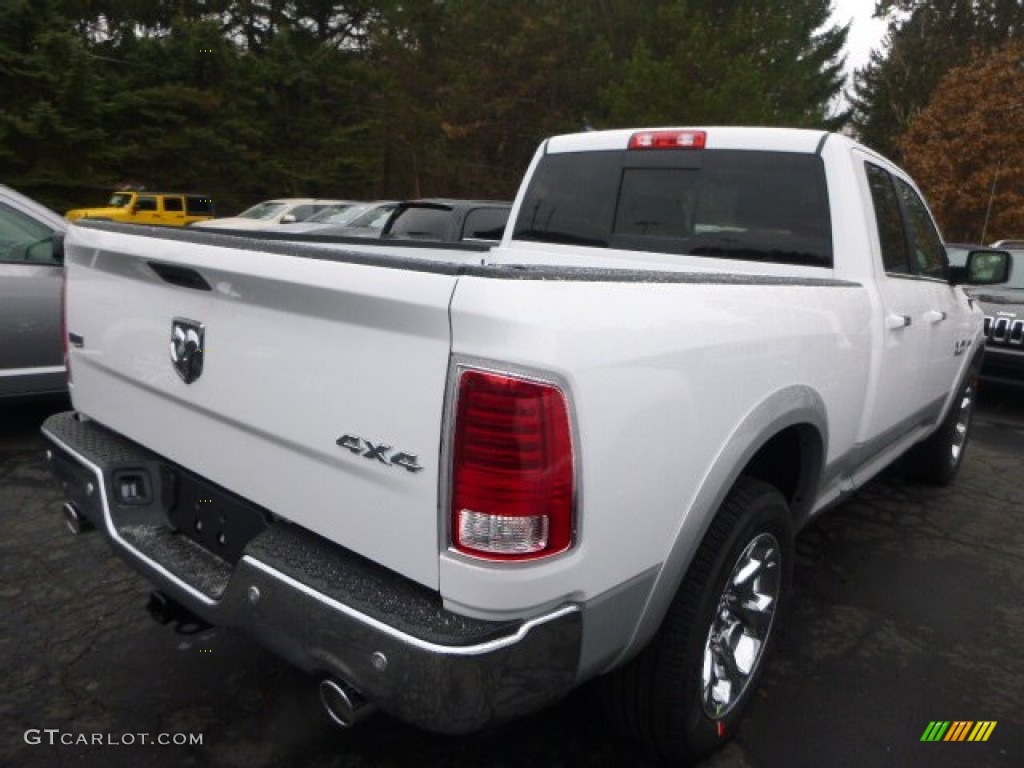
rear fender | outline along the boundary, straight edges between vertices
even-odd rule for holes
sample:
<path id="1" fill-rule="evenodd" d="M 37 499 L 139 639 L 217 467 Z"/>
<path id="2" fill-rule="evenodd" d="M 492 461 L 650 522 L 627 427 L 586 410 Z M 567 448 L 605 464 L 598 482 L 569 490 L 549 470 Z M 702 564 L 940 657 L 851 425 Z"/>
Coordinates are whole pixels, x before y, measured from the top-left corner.
<path id="1" fill-rule="evenodd" d="M 804 519 L 812 506 L 819 486 L 824 457 L 827 453 L 828 425 L 824 400 L 809 387 L 793 386 L 775 393 L 760 403 L 732 432 L 705 477 L 690 510 L 683 515 L 670 552 L 659 573 L 632 638 L 623 653 L 613 665 L 618 665 L 637 653 L 650 641 L 658 629 L 695 553 L 713 518 L 729 491 L 763 446 L 788 428 L 800 425 L 812 428 L 820 439 L 817 445 L 803 451 L 803 462 L 791 512 L 797 525 Z"/>

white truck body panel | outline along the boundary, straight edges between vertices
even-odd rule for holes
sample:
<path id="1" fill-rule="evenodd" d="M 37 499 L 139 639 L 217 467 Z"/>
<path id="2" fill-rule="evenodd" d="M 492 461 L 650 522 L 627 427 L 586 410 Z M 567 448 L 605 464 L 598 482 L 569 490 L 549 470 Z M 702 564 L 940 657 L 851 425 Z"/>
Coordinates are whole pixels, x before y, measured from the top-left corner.
<path id="1" fill-rule="evenodd" d="M 492 250 L 377 244 L 285 243 L 209 232 L 160 233 L 99 224 L 71 227 L 67 239 L 68 320 L 73 406 L 126 455 L 123 438 L 237 496 L 242 519 L 257 506 L 273 517 L 236 561 L 209 567 L 227 597 L 210 611 L 254 632 L 305 668 L 354 680 L 407 720 L 443 730 L 463 731 L 541 706 L 580 681 L 615 668 L 641 651 L 655 634 L 725 498 L 740 480 L 767 485 L 787 526 L 775 543 L 853 490 L 915 445 L 970 414 L 956 399 L 980 364 L 982 315 L 950 275 L 937 229 L 911 180 L 891 163 L 840 135 L 777 129 L 705 128 L 706 155 L 630 155 L 631 130 L 554 137 L 540 146 L 520 187 L 502 242 Z M 452 518 L 503 536 L 555 498 L 565 546 L 528 559 L 455 541 Z M 181 318 L 204 325 L 202 376 L 187 384 L 167 359 L 172 328 Z M 111 472 L 73 438 L 87 430 L 64 418 L 49 433 L 70 477 Z M 532 497 L 508 480 L 531 461 L 560 479 Z M 799 207 L 784 224 L 773 218 L 772 180 L 784 176 Z M 478 428 L 460 465 L 455 420 L 465 402 Z M 232 580 L 238 572 L 272 592 L 263 609 Z M 462 369 L 489 383 L 456 403 Z M 605 207 L 596 215 L 581 177 L 593 172 Z M 364 600 L 365 593 L 416 606 L 412 616 Z M 127 552 L 144 573 L 158 572 L 153 552 Z M 460 708 L 469 685 L 482 692 L 476 712 Z M 388 676 L 380 675 L 379 646 L 398 657 Z M 469 486 L 479 507 L 450 505 Z M 306 612 L 318 616 L 314 628 L 290 628 Z M 176 540 L 170 560 L 198 545 Z M 268 540 L 281 550 L 302 552 L 289 559 L 266 550 Z M 538 421 L 502 409 L 509 402 Z M 538 389 L 557 403 L 544 411 Z"/>
<path id="2" fill-rule="evenodd" d="M 437 587 L 437 494 L 441 421 L 450 347 L 448 305 L 456 279 L 447 275 L 387 269 L 75 229 L 68 246 L 68 279 L 76 285 L 67 306 L 68 326 L 87 341 L 84 349 L 74 350 L 73 399 L 80 411 L 186 467 L 198 467 L 207 478 L 272 511 L 429 586 Z M 207 326 L 205 368 L 200 380 L 186 385 L 166 362 L 173 317 L 197 318 Z M 335 442 L 347 433 L 417 455 L 421 472 L 380 465 L 381 474 Z M 145 267 L 145 260 L 201 268 L 214 287 L 208 292 L 169 286 Z"/>
<path id="3" fill-rule="evenodd" d="M 868 384 L 872 317 L 866 289 L 858 286 L 825 288 L 670 283 L 612 284 L 595 282 L 464 279 L 452 307 L 454 355 L 499 367 L 550 372 L 568 385 L 578 418 L 582 518 L 577 547 L 564 557 L 516 571 L 449 553 L 442 557 L 441 590 L 451 607 L 474 614 L 521 611 L 530 604 L 544 605 L 568 599 L 589 599 L 665 561 L 691 514 L 704 518 L 694 505 L 728 444 L 752 439 L 742 431 L 751 415 L 765 408 L 765 417 L 783 415 L 772 410 L 803 396 L 828 417 L 828 462 L 836 462 L 854 447 L 860 413 L 846 404 L 859 401 Z M 746 370 L 758 372 L 756 377 L 735 374 L 741 359 Z M 699 436 L 718 435 L 713 451 Z"/>

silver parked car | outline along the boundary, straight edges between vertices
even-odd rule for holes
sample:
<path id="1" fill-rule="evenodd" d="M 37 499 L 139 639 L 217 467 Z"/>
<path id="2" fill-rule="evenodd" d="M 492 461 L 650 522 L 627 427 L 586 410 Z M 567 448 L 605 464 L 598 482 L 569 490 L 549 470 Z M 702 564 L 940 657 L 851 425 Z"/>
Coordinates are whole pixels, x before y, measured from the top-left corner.
<path id="1" fill-rule="evenodd" d="M 349 202 L 342 200 L 306 198 L 280 198 L 259 203 L 232 217 L 221 217 L 195 222 L 189 226 L 206 229 L 251 230 L 264 230 L 284 224 L 304 221 L 324 208 Z"/>
<path id="2" fill-rule="evenodd" d="M 60 215 L 8 187 L 0 185 L 0 400 L 63 393 L 68 391 L 63 356 L 60 311 L 63 259 L 62 238 L 68 222 Z"/>
<path id="3" fill-rule="evenodd" d="M 316 235 L 378 238 L 393 212 L 399 205 L 399 201 L 377 201 L 370 203 L 354 216 L 341 223 L 326 223 L 304 230 L 304 234 Z"/>
<path id="4" fill-rule="evenodd" d="M 296 233 L 312 231 L 326 225 L 343 226 L 370 208 L 372 204 L 358 201 L 346 201 L 324 207 L 304 220 L 279 224 L 270 230 L 277 232 Z"/>

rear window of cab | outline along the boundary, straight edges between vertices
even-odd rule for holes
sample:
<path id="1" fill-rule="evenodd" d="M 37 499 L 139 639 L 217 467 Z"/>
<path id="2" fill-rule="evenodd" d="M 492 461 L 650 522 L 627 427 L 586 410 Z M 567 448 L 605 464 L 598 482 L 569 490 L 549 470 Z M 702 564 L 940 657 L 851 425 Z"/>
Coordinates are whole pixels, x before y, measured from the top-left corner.
<path id="1" fill-rule="evenodd" d="M 513 239 L 641 251 L 832 268 L 833 256 L 829 206 L 823 162 L 816 154 L 739 150 L 640 151 L 616 150 L 548 154 L 542 158 L 524 198 L 513 233 Z"/>

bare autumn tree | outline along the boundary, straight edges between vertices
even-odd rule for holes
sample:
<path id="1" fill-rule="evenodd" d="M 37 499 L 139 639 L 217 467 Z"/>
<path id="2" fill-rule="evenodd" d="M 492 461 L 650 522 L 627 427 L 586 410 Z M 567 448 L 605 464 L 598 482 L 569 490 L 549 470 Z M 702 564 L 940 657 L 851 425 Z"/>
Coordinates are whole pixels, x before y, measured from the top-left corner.
<path id="1" fill-rule="evenodd" d="M 929 103 L 910 123 L 898 142 L 906 168 L 920 184 L 948 241 L 980 242 L 1024 236 L 1024 43 L 1017 41 L 998 50 L 981 53 L 969 63 L 950 70 L 937 87 Z"/>

